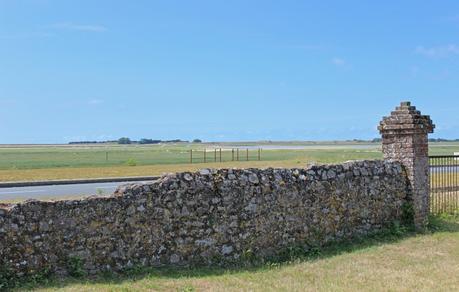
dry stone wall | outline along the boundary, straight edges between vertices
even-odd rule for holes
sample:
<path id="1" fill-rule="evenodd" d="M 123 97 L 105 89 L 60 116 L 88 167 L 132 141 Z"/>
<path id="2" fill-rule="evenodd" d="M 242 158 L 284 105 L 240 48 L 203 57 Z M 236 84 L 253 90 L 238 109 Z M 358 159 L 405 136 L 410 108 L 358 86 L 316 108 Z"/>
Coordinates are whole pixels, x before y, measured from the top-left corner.
<path id="1" fill-rule="evenodd" d="M 306 249 L 322 245 L 326 243 L 380 230 L 383 226 L 401 218 L 401 210 L 407 194 L 407 179 L 400 162 L 360 161 L 336 165 L 313 166 L 306 169 L 225 169 L 213 170 L 205 169 L 195 173 L 180 173 L 163 176 L 160 180 L 147 184 L 133 184 L 120 187 L 113 196 L 52 202 L 30 201 L 21 204 L 0 206 L 0 265 L 3 270 L 8 269 L 20 276 L 39 272 L 48 269 L 59 274 L 67 274 L 71 259 L 79 259 L 87 272 L 116 271 L 135 265 L 157 266 L 172 265 L 216 265 L 244 260 L 249 256 L 264 258 L 274 255 L 289 246 L 300 246 Z"/>

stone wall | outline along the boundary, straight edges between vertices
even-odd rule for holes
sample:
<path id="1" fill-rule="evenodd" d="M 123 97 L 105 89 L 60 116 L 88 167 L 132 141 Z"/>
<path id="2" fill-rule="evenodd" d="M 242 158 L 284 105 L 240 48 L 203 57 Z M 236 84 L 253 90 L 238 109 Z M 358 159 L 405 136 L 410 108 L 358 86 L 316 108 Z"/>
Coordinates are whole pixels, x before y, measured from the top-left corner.
<path id="1" fill-rule="evenodd" d="M 0 268 L 13 270 L 16 275 L 32 274 L 47 268 L 56 273 L 67 274 L 69 260 L 77 258 L 81 260 L 86 271 L 92 273 L 108 270 L 120 270 L 133 265 L 161 266 L 166 265 L 216 265 L 232 261 L 241 261 L 248 256 L 264 258 L 274 255 L 289 246 L 301 246 L 306 249 L 330 242 L 377 231 L 385 225 L 401 218 L 401 210 L 407 194 L 407 179 L 399 162 L 361 161 L 335 165 L 312 166 L 306 169 L 238 169 L 202 170 L 196 173 L 180 173 L 164 176 L 159 180 L 146 185 L 134 184 L 120 187 L 113 196 L 52 202 L 30 201 L 21 204 L 0 206 Z"/>

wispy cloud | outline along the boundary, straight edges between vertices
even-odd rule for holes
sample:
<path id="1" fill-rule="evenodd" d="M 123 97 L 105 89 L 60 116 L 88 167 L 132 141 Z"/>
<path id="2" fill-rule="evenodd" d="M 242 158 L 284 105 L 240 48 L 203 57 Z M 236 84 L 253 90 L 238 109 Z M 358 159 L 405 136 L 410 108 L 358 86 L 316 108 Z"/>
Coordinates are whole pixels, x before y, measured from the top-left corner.
<path id="1" fill-rule="evenodd" d="M 458 55 L 459 53 L 459 46 L 454 44 L 450 44 L 448 45 L 431 47 L 417 46 L 415 52 L 418 54 L 423 55 L 427 57 L 434 58 L 447 57 L 451 55 Z"/>
<path id="2" fill-rule="evenodd" d="M 344 59 L 336 57 L 334 57 L 333 59 L 332 57 L 331 63 L 335 65 L 336 66 L 342 66 L 346 65 L 346 61 Z"/>
<path id="3" fill-rule="evenodd" d="M 105 26 L 100 25 L 88 24 L 77 24 L 69 22 L 65 22 L 61 23 L 57 23 L 51 26 L 54 28 L 69 30 L 81 31 L 92 32 L 104 32 L 108 30 Z"/>
<path id="4" fill-rule="evenodd" d="M 88 104 L 91 105 L 95 105 L 102 104 L 104 101 L 100 99 L 92 99 L 88 101 Z"/>

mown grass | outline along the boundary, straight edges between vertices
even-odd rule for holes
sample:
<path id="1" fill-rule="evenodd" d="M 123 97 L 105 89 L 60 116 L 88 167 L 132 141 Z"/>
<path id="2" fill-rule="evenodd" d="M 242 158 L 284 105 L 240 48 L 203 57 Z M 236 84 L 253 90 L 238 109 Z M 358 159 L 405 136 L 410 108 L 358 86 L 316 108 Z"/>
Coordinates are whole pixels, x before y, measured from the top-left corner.
<path id="1" fill-rule="evenodd" d="M 59 179 L 93 178 L 98 177 L 117 177 L 140 176 L 155 176 L 167 173 L 186 171 L 192 171 L 204 168 L 221 168 L 234 167 L 239 168 L 256 167 L 260 168 L 273 167 L 303 167 L 309 164 L 317 161 L 327 163 L 357 159 L 365 159 L 368 155 L 363 154 L 359 155 L 352 154 L 333 158 L 324 156 L 324 159 L 314 159 L 306 157 L 296 157 L 295 159 L 266 161 L 268 160 L 256 161 L 236 161 L 200 163 L 164 164 L 142 165 L 131 166 L 125 165 L 100 166 L 82 167 L 61 167 L 38 169 L 7 169 L 0 170 L 0 181 L 31 181 L 36 180 Z"/>
<path id="2" fill-rule="evenodd" d="M 195 170 L 201 168 L 210 167 L 301 167 L 310 163 L 338 163 L 348 160 L 371 159 L 378 159 L 382 158 L 379 144 L 364 144 L 331 142 L 322 144 L 304 144 L 305 149 L 262 150 L 261 161 L 257 161 L 257 150 L 249 151 L 250 161 L 243 161 L 247 158 L 244 150 L 240 152 L 240 161 L 231 161 L 232 157 L 231 151 L 222 151 L 222 162 L 212 162 L 214 158 L 214 152 L 207 152 L 207 163 L 198 163 L 203 161 L 202 148 L 223 147 L 233 147 L 232 144 L 195 145 L 191 144 L 142 146 L 137 145 L 125 146 L 56 146 L 0 147 L 0 181 L 23 181 L 57 179 L 132 176 L 159 175 L 164 173 Z M 455 151 L 459 152 L 459 143 L 441 144 L 434 143 L 431 148 L 431 154 L 451 154 Z M 195 149 L 194 163 L 190 164 L 189 149 Z M 299 142 L 290 142 L 294 146 L 301 146 Z"/>
<path id="3" fill-rule="evenodd" d="M 434 291 L 459 291 L 459 218 L 450 216 L 431 217 L 431 224 L 427 232 L 420 234 L 401 228 L 395 228 L 380 234 L 343 243 L 331 245 L 322 249 L 307 253 L 292 252 L 281 260 L 254 266 L 231 268 L 205 268 L 159 269 L 149 268 L 133 269 L 121 275 L 100 275 L 93 277 L 56 279 L 38 279 L 34 281 L 20 284 L 17 290 L 58 291 Z"/>
<path id="4" fill-rule="evenodd" d="M 185 164 L 190 163 L 190 152 L 191 146 L 186 145 L 180 146 L 109 146 L 105 147 L 83 146 L 6 148 L 0 148 L 0 169 L 8 170 L 21 169 L 37 169 L 63 167 L 99 167 L 133 165 L 162 165 Z M 368 149 L 356 149 L 351 146 L 315 146 L 311 149 L 300 150 L 296 149 L 282 150 L 263 150 L 261 157 L 263 161 L 274 161 L 298 159 L 307 159 L 326 162 L 332 162 L 344 159 L 372 158 L 377 158 L 381 156 L 375 145 L 370 145 Z M 220 160 L 220 153 L 216 153 L 210 149 L 219 145 L 211 145 L 206 154 L 206 162 L 215 162 Z M 204 148 L 193 150 L 193 162 L 198 163 L 204 162 Z M 222 151 L 222 161 L 231 161 L 237 158 L 237 151 L 233 155 L 231 150 Z M 249 154 L 249 161 L 258 161 L 258 153 L 257 149 L 250 149 Z M 247 161 L 247 154 L 245 149 L 240 149 L 239 154 L 239 161 Z"/>

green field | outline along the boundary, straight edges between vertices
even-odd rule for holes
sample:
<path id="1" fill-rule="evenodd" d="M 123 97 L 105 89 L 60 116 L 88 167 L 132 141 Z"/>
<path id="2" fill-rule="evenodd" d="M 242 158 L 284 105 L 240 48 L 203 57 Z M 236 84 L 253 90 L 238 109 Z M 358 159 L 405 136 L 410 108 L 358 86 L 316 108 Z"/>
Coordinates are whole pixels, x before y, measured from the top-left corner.
<path id="1" fill-rule="evenodd" d="M 158 145 L 43 145 L 4 145 L 0 147 L 0 181 L 29 180 L 115 176 L 158 175 L 167 172 L 181 171 L 207 167 L 301 167 L 311 163 L 335 163 L 349 160 L 368 159 L 378 159 L 382 157 L 379 143 L 339 142 L 286 142 L 264 143 L 248 142 L 246 143 L 233 143 L 193 144 L 185 143 Z M 430 153 L 436 155 L 459 152 L 459 143 L 431 143 Z M 231 148 L 241 147 L 238 162 L 236 152 L 232 153 Z M 258 146 L 265 148 L 261 152 L 261 161 L 258 161 Z M 214 149 L 222 149 L 222 162 L 220 162 L 220 152 L 215 153 Z M 190 164 L 190 150 L 193 150 L 193 164 Z M 204 163 L 204 149 L 207 149 L 206 156 L 206 163 Z M 246 148 L 250 148 L 248 162 Z"/>
<path id="2" fill-rule="evenodd" d="M 127 165 L 133 164 L 142 165 L 186 164 L 190 162 L 190 150 L 193 150 L 193 160 L 196 164 L 204 162 L 204 149 L 206 149 L 206 162 L 212 162 L 216 159 L 214 149 L 222 148 L 222 161 L 237 160 L 237 152 L 232 153 L 231 149 L 232 145 L 220 144 L 201 145 L 185 144 L 177 144 L 175 145 L 162 145 L 144 146 L 138 145 L 120 146 L 116 145 L 102 146 L 52 146 L 4 147 L 0 148 L 0 169 L 30 169 L 64 167 L 101 167 Z M 266 149 L 262 151 L 261 156 L 262 161 L 273 161 L 299 159 L 308 159 L 323 162 L 329 162 L 340 161 L 344 159 L 375 158 L 380 157 L 379 145 L 308 145 L 306 149 Z M 258 160 L 258 149 L 249 149 L 249 160 Z M 247 161 L 247 154 L 246 149 L 239 149 L 239 161 Z M 217 161 L 221 160 L 219 149 L 217 155 Z"/>
<path id="3" fill-rule="evenodd" d="M 218 149 L 222 148 L 222 161 L 232 161 L 233 157 L 236 161 L 236 152 L 232 153 L 231 148 L 235 147 L 233 143 L 211 144 L 190 144 L 184 143 L 171 145 L 154 145 L 150 146 L 134 145 L 123 146 L 119 145 L 95 146 L 89 145 L 67 146 L 7 146 L 0 147 L 0 169 L 27 169 L 69 167 L 101 167 L 127 165 L 150 165 L 185 164 L 190 162 L 190 150 L 193 150 L 193 162 L 198 163 L 204 162 L 204 149 L 207 149 L 206 156 L 206 162 L 213 162 L 215 158 L 214 149 L 217 149 L 216 155 L 217 163 L 221 157 Z M 274 149 L 263 149 L 261 153 L 261 160 L 266 161 L 292 160 L 296 159 L 314 162 L 329 163 L 357 159 L 377 159 L 382 157 L 379 144 L 345 143 L 300 144 L 296 143 L 289 145 L 277 143 L 273 145 L 261 145 L 261 147 L 270 147 Z M 451 154 L 459 151 L 459 143 L 432 143 L 430 150 L 430 154 Z M 243 145 L 239 144 L 239 161 L 247 160 L 245 146 L 249 146 L 249 161 L 258 160 L 258 152 L 254 143 L 247 143 Z M 304 149 L 276 149 L 282 147 L 295 147 Z"/>
<path id="4" fill-rule="evenodd" d="M 152 268 L 134 269 L 122 275 L 101 275 L 79 278 L 52 279 L 38 277 L 26 282 L 22 280 L 16 290 L 59 291 L 459 291 L 459 221 L 457 217 L 431 218 L 431 224 L 429 232 L 420 234 L 399 230 L 373 237 L 358 240 L 348 243 L 336 244 L 309 254 L 287 254 L 285 260 L 251 267 L 230 268 L 210 268 L 170 269 Z"/>

